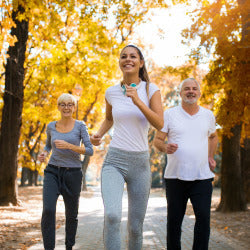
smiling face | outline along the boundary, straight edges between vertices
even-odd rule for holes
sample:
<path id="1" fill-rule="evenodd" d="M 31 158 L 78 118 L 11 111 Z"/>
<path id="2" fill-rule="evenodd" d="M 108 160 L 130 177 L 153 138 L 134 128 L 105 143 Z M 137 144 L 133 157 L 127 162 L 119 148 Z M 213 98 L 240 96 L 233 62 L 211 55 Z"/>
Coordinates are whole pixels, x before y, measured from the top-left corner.
<path id="1" fill-rule="evenodd" d="M 64 101 L 58 104 L 58 109 L 61 113 L 61 116 L 66 118 L 67 117 L 72 117 L 73 114 L 75 110 L 75 104 L 70 100 L 64 100 Z"/>
<path id="2" fill-rule="evenodd" d="M 120 55 L 119 64 L 120 68 L 124 75 L 125 74 L 134 74 L 139 75 L 139 69 L 143 67 L 144 61 L 140 59 L 140 56 L 136 48 L 130 47 L 125 47 L 122 51 Z"/>
<path id="3" fill-rule="evenodd" d="M 181 89 L 180 94 L 181 97 L 183 102 L 187 104 L 192 104 L 197 103 L 198 100 L 201 95 L 200 89 L 198 85 L 195 81 L 191 80 L 184 82 Z"/>
<path id="4" fill-rule="evenodd" d="M 74 96 L 70 94 L 66 93 L 64 93 L 59 97 L 57 101 L 58 105 L 58 109 L 61 113 L 61 116 L 67 118 L 72 117 L 73 114 L 76 108 L 77 102 Z"/>

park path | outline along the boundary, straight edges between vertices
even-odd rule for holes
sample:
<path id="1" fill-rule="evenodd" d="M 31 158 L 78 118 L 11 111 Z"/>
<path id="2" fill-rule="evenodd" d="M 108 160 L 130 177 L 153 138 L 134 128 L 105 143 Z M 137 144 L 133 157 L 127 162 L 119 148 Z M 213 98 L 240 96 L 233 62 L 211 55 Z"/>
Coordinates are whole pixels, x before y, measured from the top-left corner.
<path id="1" fill-rule="evenodd" d="M 93 191 L 91 197 L 85 197 L 81 196 L 79 214 L 78 230 L 74 250 L 104 250 L 102 237 L 103 231 L 103 205 L 101 196 L 100 187 L 88 187 Z M 164 196 L 153 192 L 150 196 L 148 207 L 144 223 L 143 234 L 143 250 L 162 250 L 166 249 L 166 200 Z M 240 246 L 240 243 L 230 238 L 226 238 L 213 228 L 212 227 L 209 248 L 211 250 L 223 249 L 228 250 L 244 250 L 244 248 Z M 191 216 L 185 216 L 182 228 L 182 250 L 188 250 L 192 249 L 194 218 Z M 121 228 L 122 236 L 122 250 L 126 250 L 126 239 L 127 235 L 126 231 L 127 205 L 127 195 L 125 191 L 123 198 L 123 208 Z M 56 250 L 65 250 L 64 239 L 64 226 L 63 226 L 57 230 L 56 239 Z M 31 250 L 42 250 L 43 248 L 42 242 L 39 242 L 28 249 Z"/>

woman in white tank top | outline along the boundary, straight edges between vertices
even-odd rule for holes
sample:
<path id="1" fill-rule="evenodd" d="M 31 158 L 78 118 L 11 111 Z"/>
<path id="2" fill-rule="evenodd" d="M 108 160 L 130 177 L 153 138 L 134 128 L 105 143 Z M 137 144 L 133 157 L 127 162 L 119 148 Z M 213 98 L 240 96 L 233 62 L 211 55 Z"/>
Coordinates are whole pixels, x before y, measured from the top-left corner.
<path id="1" fill-rule="evenodd" d="M 151 175 L 149 162 L 148 143 L 148 131 L 150 123 L 154 127 L 159 130 L 163 127 L 163 110 L 161 100 L 161 95 L 158 87 L 154 84 L 150 83 L 142 53 L 135 45 L 127 45 L 121 52 L 119 60 L 119 65 L 123 74 L 123 78 L 122 82 L 114 86 L 108 88 L 105 95 L 106 105 L 106 117 L 97 133 L 90 138 L 93 145 L 97 146 L 101 144 L 101 140 L 105 133 L 114 125 L 114 133 L 102 169 L 101 186 L 104 205 L 104 241 L 105 249 L 112 250 L 121 250 L 120 228 L 122 204 L 122 197 L 125 181 L 127 186 L 129 204 L 128 217 L 128 250 L 138 250 L 142 249 L 142 231 L 143 223 L 146 211 L 151 182 Z"/>

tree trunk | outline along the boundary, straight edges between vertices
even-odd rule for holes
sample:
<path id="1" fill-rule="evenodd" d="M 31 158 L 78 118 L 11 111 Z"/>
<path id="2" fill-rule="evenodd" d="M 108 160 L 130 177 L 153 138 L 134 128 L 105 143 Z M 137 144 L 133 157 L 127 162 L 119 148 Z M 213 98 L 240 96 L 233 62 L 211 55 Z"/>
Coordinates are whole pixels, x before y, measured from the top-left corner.
<path id="1" fill-rule="evenodd" d="M 34 172 L 34 185 L 37 186 L 38 186 L 38 172 L 36 169 Z"/>
<path id="2" fill-rule="evenodd" d="M 229 138 L 225 135 L 223 135 L 222 140 L 222 154 L 221 177 L 221 201 L 217 209 L 219 211 L 226 212 L 241 211 L 246 210 L 246 203 L 244 198 L 243 185 L 240 156 L 240 147 L 241 129 L 241 125 L 237 125 L 231 129 L 233 136 Z"/>
<path id="3" fill-rule="evenodd" d="M 88 165 L 90 160 L 90 156 L 85 155 L 82 165 L 83 180 L 82 189 L 83 191 L 87 191 L 86 178 L 86 173 Z"/>
<path id="4" fill-rule="evenodd" d="M 0 140 L 0 205 L 8 205 L 11 203 L 17 206 L 17 155 L 21 124 L 21 118 L 23 103 L 23 96 L 24 64 L 26 47 L 26 43 L 28 38 L 28 21 L 23 20 L 21 22 L 17 20 L 17 15 L 20 13 L 24 13 L 24 8 L 19 5 L 17 10 L 12 13 L 12 17 L 17 27 L 11 29 L 11 34 L 16 36 L 18 41 L 11 47 L 10 45 L 8 52 L 9 58 L 7 59 L 5 79 L 5 90 L 3 99 L 4 103 L 2 117 Z"/>
<path id="5" fill-rule="evenodd" d="M 245 138 L 243 147 L 241 147 L 241 163 L 243 180 L 244 194 L 245 194 L 246 202 L 250 202 L 250 138 Z"/>
<path id="6" fill-rule="evenodd" d="M 28 168 L 24 167 L 22 167 L 21 176 L 21 182 L 20 186 L 25 186 L 25 184 L 28 178 L 27 175 L 28 177 Z"/>
<path id="7" fill-rule="evenodd" d="M 250 45 L 250 6 L 249 1 L 245 0 L 237 0 L 240 8 L 242 28 L 241 31 L 241 45 L 239 49 L 239 55 L 241 55 L 240 61 L 241 63 L 239 69 L 241 73 L 239 76 L 239 82 L 240 82 L 239 86 L 242 90 L 241 86 L 246 87 L 246 92 L 245 90 L 246 98 L 246 109 L 247 111 L 247 103 L 249 103 L 249 92 L 247 86 L 249 86 L 249 73 L 249 67 L 250 59 L 249 61 Z M 250 149 L 249 136 L 246 132 L 246 137 L 243 141 L 244 147 L 241 148 L 241 164 L 243 180 L 243 188 L 246 202 L 250 202 Z M 246 125 L 246 130 L 249 131 L 248 125 Z M 246 112 L 245 116 L 249 115 Z"/>
<path id="8" fill-rule="evenodd" d="M 28 186 L 32 186 L 33 184 L 33 171 L 30 169 L 28 169 Z"/>
<path id="9" fill-rule="evenodd" d="M 250 37 L 250 31 L 249 27 L 250 25 L 249 18 L 250 14 L 249 14 L 250 9 L 250 5 L 248 0 L 239 0 L 237 1 L 240 9 L 241 16 L 241 20 L 242 26 L 241 33 L 242 37 L 241 38 L 241 42 L 243 46 L 243 47 L 247 48 L 248 47 L 249 49 Z"/>

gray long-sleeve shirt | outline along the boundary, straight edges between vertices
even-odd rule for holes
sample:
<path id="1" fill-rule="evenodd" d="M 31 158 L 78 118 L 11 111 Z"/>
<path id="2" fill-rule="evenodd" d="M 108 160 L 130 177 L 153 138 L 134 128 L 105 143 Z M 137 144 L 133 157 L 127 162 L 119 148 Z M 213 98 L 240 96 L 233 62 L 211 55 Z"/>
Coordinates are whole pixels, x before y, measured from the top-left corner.
<path id="1" fill-rule="evenodd" d="M 76 120 L 73 128 L 70 132 L 64 133 L 58 132 L 56 129 L 56 121 L 50 122 L 47 127 L 47 136 L 46 145 L 44 149 L 49 152 L 52 150 L 51 156 L 48 163 L 60 167 L 79 168 L 81 167 L 80 154 L 68 149 L 58 149 L 55 145 L 54 140 L 63 140 L 69 143 L 80 146 L 81 141 L 84 145 L 86 150 L 85 155 L 93 155 L 93 147 L 90 141 L 88 130 L 84 122 Z"/>

